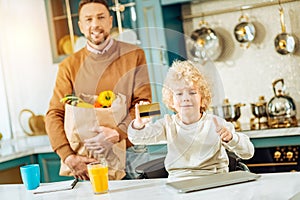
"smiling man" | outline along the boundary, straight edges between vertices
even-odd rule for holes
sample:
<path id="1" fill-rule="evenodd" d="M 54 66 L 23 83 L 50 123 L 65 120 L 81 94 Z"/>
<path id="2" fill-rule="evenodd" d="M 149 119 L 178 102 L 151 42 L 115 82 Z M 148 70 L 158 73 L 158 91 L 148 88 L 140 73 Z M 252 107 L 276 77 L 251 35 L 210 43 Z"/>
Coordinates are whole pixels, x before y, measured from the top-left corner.
<path id="1" fill-rule="evenodd" d="M 59 65 L 55 86 L 46 117 L 46 127 L 53 150 L 59 155 L 64 164 L 68 166 L 73 176 L 80 179 L 85 180 L 89 179 L 86 165 L 96 159 L 78 155 L 71 147 L 66 135 L 64 128 L 64 122 L 65 110 L 64 105 L 59 100 L 69 93 L 78 96 L 81 94 L 98 95 L 101 91 L 111 90 L 116 94 L 120 93 L 126 96 L 127 108 L 127 115 L 123 121 L 118 124 L 116 128 L 112 128 L 101 126 L 95 127 L 91 127 L 97 134 L 94 138 L 90 138 L 85 144 L 88 150 L 103 149 L 107 145 L 101 145 L 101 139 L 103 139 L 103 135 L 108 136 L 105 142 L 115 143 L 126 139 L 127 148 L 132 146 L 127 137 L 127 127 L 131 120 L 134 119 L 134 105 L 141 101 L 151 102 L 151 91 L 145 55 L 142 49 L 134 45 L 114 40 L 110 36 L 110 32 L 113 18 L 110 14 L 107 2 L 103 0 L 82 0 L 79 4 L 79 26 L 81 31 L 87 39 L 87 45 L 83 48 L 65 59 Z"/>

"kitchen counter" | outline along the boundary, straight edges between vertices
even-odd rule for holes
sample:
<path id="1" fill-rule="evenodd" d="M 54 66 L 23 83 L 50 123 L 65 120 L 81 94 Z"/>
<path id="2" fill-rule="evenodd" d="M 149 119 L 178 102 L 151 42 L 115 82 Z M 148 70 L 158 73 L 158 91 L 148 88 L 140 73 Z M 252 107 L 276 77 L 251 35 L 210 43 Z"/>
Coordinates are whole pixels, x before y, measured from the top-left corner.
<path id="1" fill-rule="evenodd" d="M 42 135 L 40 136 L 27 136 L 13 140 L 10 140 L 2 141 L 0 145 L 0 163 L 11 160 L 19 158 L 30 155 L 42 153 L 48 153 L 53 152 L 53 151 L 50 144 L 49 139 L 47 135 Z"/>
<path id="2" fill-rule="evenodd" d="M 109 200 L 137 199 L 150 200 L 154 199 L 158 200 L 173 199 L 187 199 L 191 200 L 196 199 L 217 199 L 228 200 L 237 199 L 250 200 L 270 199 L 274 200 L 291 199 L 294 195 L 295 199 L 299 198 L 300 173 L 298 172 L 283 173 L 261 174 L 261 177 L 255 181 L 225 186 L 189 193 L 180 193 L 165 184 L 168 179 L 145 179 L 113 181 L 109 181 L 109 191 L 107 194 L 95 195 L 93 193 L 91 184 L 88 181 L 78 182 L 74 189 L 65 191 L 60 191 L 49 193 L 37 194 L 33 194 L 33 191 L 27 191 L 23 184 L 8 184 L 0 185 L 1 200 L 8 200 L 12 199 L 17 200 L 24 200 L 69 199 L 104 199 Z M 56 184 L 54 183 L 41 184 L 40 188 L 49 184 Z M 66 182 L 69 186 L 70 181 Z"/>
<path id="3" fill-rule="evenodd" d="M 25 136 L 21 138 L 13 140 L 2 141 L 1 145 L 0 158 L 0 163 L 29 155 L 43 153 L 49 153 L 53 151 L 50 145 L 49 139 L 47 135 L 43 135 L 41 136 Z M 275 129 L 255 130 L 243 131 L 243 133 L 247 135 L 252 139 L 257 139 L 261 138 L 268 139 L 277 137 L 296 136 L 300 136 L 300 127 L 294 127 L 292 128 L 281 128 Z M 158 145 L 165 144 L 167 143 L 163 142 Z M 300 145 L 300 139 L 299 142 Z"/>

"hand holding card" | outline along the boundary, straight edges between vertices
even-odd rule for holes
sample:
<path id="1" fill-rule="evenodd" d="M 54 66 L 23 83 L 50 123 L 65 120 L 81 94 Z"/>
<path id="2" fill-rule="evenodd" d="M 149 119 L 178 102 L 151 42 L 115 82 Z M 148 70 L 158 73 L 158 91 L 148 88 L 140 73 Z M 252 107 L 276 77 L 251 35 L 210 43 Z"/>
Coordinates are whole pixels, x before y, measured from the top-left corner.
<path id="1" fill-rule="evenodd" d="M 161 114 L 160 110 L 160 106 L 159 103 L 151 103 L 153 104 L 149 104 L 139 105 L 139 109 L 140 117 L 145 117 L 156 116 Z"/>

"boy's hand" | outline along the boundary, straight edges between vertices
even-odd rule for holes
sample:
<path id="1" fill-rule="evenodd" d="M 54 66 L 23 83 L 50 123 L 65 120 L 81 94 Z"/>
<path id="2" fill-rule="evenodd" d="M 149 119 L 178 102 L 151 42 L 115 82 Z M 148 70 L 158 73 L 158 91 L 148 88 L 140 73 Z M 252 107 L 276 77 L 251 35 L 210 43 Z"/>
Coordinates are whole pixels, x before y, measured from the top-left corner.
<path id="1" fill-rule="evenodd" d="M 140 129 L 144 128 L 145 124 L 149 123 L 151 121 L 151 117 L 147 118 L 141 118 L 140 115 L 139 106 L 142 105 L 150 104 L 151 103 L 147 102 L 140 101 L 139 103 L 135 104 L 135 116 L 136 116 L 134 121 L 132 125 L 134 126 L 132 127 L 136 129 Z"/>
<path id="2" fill-rule="evenodd" d="M 216 127 L 216 132 L 219 134 L 222 141 L 227 142 L 231 141 L 233 137 L 231 132 L 225 127 L 220 125 L 215 117 L 214 116 L 213 120 Z"/>

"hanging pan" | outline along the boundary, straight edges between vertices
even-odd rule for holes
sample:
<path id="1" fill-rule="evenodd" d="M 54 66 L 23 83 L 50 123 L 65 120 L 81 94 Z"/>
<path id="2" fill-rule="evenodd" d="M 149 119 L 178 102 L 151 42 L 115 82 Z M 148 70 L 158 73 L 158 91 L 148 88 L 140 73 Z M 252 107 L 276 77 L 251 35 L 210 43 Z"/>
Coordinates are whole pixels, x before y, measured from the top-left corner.
<path id="1" fill-rule="evenodd" d="M 283 55 L 290 54 L 295 52 L 298 45 L 298 39 L 294 36 L 292 34 L 286 33 L 286 29 L 284 21 L 284 12 L 282 7 L 281 6 L 279 10 L 280 14 L 280 20 L 282 31 L 282 33 L 278 34 L 275 39 L 274 42 L 275 48 L 278 53 Z"/>
<path id="2" fill-rule="evenodd" d="M 242 44 L 246 44 L 246 48 L 248 48 L 249 47 L 251 42 L 254 40 L 256 32 L 255 30 L 255 26 L 251 23 L 246 15 L 242 15 L 239 19 L 239 24 L 236 25 L 234 29 L 234 35 L 236 40 L 240 43 L 241 43 L 241 46 L 245 46 Z"/>
<path id="3" fill-rule="evenodd" d="M 222 52 L 222 42 L 220 38 L 213 29 L 209 27 L 207 22 L 203 21 L 200 21 L 199 24 L 200 28 L 193 31 L 191 35 L 191 39 L 195 42 L 197 46 L 192 49 L 191 48 L 192 53 L 196 58 L 198 54 L 203 57 L 209 56 L 208 57 L 212 60 L 217 60 L 221 54 Z M 205 53 L 204 53 L 200 51 L 205 51 Z"/>

